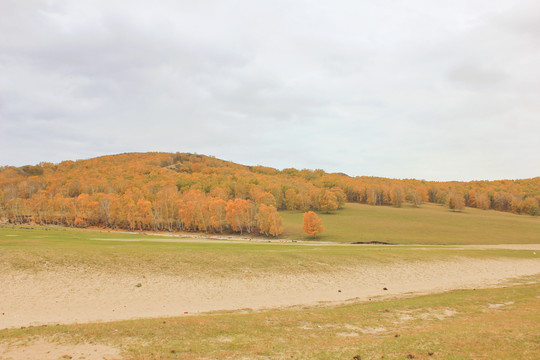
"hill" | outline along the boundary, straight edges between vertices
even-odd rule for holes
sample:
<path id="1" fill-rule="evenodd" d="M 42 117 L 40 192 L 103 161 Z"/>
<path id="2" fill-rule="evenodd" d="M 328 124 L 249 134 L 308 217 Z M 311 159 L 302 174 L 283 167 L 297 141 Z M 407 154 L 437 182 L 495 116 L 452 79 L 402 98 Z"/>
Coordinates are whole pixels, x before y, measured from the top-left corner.
<path id="1" fill-rule="evenodd" d="M 34 166 L 12 167 L 8 166 L 0 168 L 0 218 L 11 223 L 57 224 L 78 227 L 94 226 L 135 230 L 197 231 L 218 233 L 231 232 L 272 235 L 277 236 L 283 231 L 281 217 L 276 210 L 333 212 L 343 207 L 346 202 L 399 207 L 406 202 L 416 207 L 427 202 L 444 204 L 453 210 L 462 210 L 464 206 L 533 215 L 540 214 L 540 177 L 522 180 L 479 181 L 467 182 L 433 182 L 410 179 L 401 180 L 371 177 L 351 177 L 341 173 L 327 173 L 322 170 L 300 170 L 292 168 L 280 170 L 263 166 L 246 166 L 208 156 L 185 153 L 131 153 L 74 161 L 65 161 L 58 164 L 42 163 Z"/>

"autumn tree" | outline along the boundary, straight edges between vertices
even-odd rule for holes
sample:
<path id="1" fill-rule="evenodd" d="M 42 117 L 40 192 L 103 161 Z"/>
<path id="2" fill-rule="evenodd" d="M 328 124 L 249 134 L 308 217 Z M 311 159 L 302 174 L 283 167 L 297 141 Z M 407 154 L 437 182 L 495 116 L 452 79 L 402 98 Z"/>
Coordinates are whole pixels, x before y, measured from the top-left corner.
<path id="1" fill-rule="evenodd" d="M 483 192 L 475 192 L 474 194 L 475 202 L 474 200 L 475 206 L 479 209 L 486 210 L 490 208 L 491 202 L 487 194 Z"/>
<path id="2" fill-rule="evenodd" d="M 271 205 L 265 205 L 263 204 L 259 206 L 259 211 L 255 218 L 260 232 L 268 236 L 273 236 L 277 237 L 279 235 L 283 232 L 282 221 L 281 217 L 278 213 L 276 208 Z"/>
<path id="3" fill-rule="evenodd" d="M 253 199 L 255 203 L 260 204 L 276 206 L 276 200 L 274 196 L 270 193 L 261 191 L 262 192 L 257 192 Z"/>
<path id="4" fill-rule="evenodd" d="M 495 194 L 494 201 L 494 206 L 496 210 L 503 211 L 507 211 L 511 210 L 512 194 L 511 194 L 507 192 L 499 192 Z"/>
<path id="5" fill-rule="evenodd" d="M 177 187 L 168 183 L 167 185 L 160 187 L 160 190 L 156 194 L 153 201 L 154 205 L 154 219 L 155 225 L 158 225 L 160 229 L 165 229 L 169 231 L 173 231 L 173 223 L 179 218 L 178 194 Z"/>
<path id="6" fill-rule="evenodd" d="M 413 189 L 410 189 L 407 194 L 406 196 L 406 200 L 413 204 L 416 208 L 417 207 L 422 203 L 422 200 L 420 194 L 418 194 L 417 190 Z"/>
<path id="7" fill-rule="evenodd" d="M 229 199 L 229 192 L 226 188 L 222 187 L 214 187 L 209 194 L 211 196 L 215 198 L 219 198 L 225 201 L 228 201 Z"/>
<path id="8" fill-rule="evenodd" d="M 460 193 L 456 191 L 451 191 L 446 198 L 446 204 L 450 210 L 460 211 L 463 210 L 465 206 L 465 201 L 464 196 Z"/>
<path id="9" fill-rule="evenodd" d="M 230 225 L 233 231 L 240 232 L 241 234 L 245 231 L 251 233 L 255 225 L 254 223 L 255 219 L 255 210 L 254 205 L 250 200 L 237 199 L 233 200 L 229 200 L 226 207 L 226 218 Z"/>
<path id="10" fill-rule="evenodd" d="M 208 200 L 205 194 L 199 190 L 194 189 L 189 191 L 183 195 L 182 201 L 179 207 L 179 215 L 182 220 L 186 230 L 195 231 L 207 231 L 210 223 L 210 215 L 208 209 Z"/>
<path id="11" fill-rule="evenodd" d="M 226 216 L 226 202 L 221 198 L 211 198 L 209 201 L 210 223 L 213 231 L 222 233 L 224 229 L 225 229 L 227 225 Z"/>
<path id="12" fill-rule="evenodd" d="M 540 215 L 540 203 L 535 198 L 529 197 L 523 201 L 523 209 L 524 213 L 528 214 L 533 216 Z"/>
<path id="13" fill-rule="evenodd" d="M 135 227 L 140 230 L 149 229 L 152 219 L 152 205 L 150 201 L 142 199 L 138 199 L 135 209 L 135 213 L 134 217 L 135 223 Z"/>
<path id="14" fill-rule="evenodd" d="M 306 233 L 310 235 L 315 236 L 320 233 L 324 230 L 324 226 L 322 225 L 322 221 L 314 212 L 310 211 L 303 214 L 303 229 Z"/>
<path id="15" fill-rule="evenodd" d="M 325 190 L 320 193 L 319 200 L 320 210 L 325 212 L 328 213 L 332 211 L 334 211 L 338 209 L 338 199 L 334 191 L 329 190 Z"/>
<path id="16" fill-rule="evenodd" d="M 310 197 L 308 192 L 303 190 L 297 196 L 298 207 L 300 210 L 305 211 L 309 210 L 312 205 L 311 197 Z"/>
<path id="17" fill-rule="evenodd" d="M 96 200 L 98 203 L 98 215 L 97 220 L 100 225 L 106 227 L 110 226 L 111 222 L 111 205 L 113 204 L 117 197 L 115 194 L 110 194 L 98 193 L 96 196 Z"/>
<path id="18" fill-rule="evenodd" d="M 510 208 L 512 212 L 520 214 L 521 212 L 522 214 L 523 206 L 523 200 L 521 196 L 512 196 L 510 203 Z"/>
<path id="19" fill-rule="evenodd" d="M 371 205 L 379 205 L 382 201 L 381 191 L 374 186 L 370 186 L 368 190 L 367 191 L 367 203 Z"/>
<path id="20" fill-rule="evenodd" d="M 296 191 L 292 188 L 286 190 L 285 195 L 285 205 L 287 210 L 294 210 L 297 208 L 298 198 Z"/>
<path id="21" fill-rule="evenodd" d="M 336 208 L 341 209 L 342 209 L 345 203 L 347 198 L 345 193 L 341 188 L 337 187 L 333 187 L 331 190 L 334 194 L 336 197 L 336 199 L 338 207 Z"/>
<path id="22" fill-rule="evenodd" d="M 392 205 L 396 207 L 401 207 L 402 204 L 404 200 L 404 194 L 402 188 L 396 186 L 391 190 L 390 195 Z"/>

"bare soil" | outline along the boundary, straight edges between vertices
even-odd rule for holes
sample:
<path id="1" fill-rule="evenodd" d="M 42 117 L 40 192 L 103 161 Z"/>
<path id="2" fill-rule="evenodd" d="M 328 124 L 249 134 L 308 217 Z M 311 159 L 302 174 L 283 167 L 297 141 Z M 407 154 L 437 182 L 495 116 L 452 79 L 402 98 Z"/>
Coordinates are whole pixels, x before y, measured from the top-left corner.
<path id="1" fill-rule="evenodd" d="M 439 292 L 461 288 L 478 288 L 498 285 L 511 278 L 540 274 L 540 259 L 483 259 L 459 258 L 446 261 L 432 261 L 371 265 L 361 265 L 337 272 L 310 274 L 247 274 L 243 276 L 206 277 L 189 274 L 166 275 L 154 273 L 137 275 L 121 273 L 112 273 L 95 269 L 65 268 L 36 272 L 12 270 L 0 273 L 0 329 L 5 328 L 51 324 L 83 323 L 154 317 L 179 316 L 214 311 L 248 309 L 256 310 L 297 306 L 311 306 L 326 303 L 334 304 L 349 301 L 366 301 L 384 298 Z"/>
<path id="2" fill-rule="evenodd" d="M 89 360 L 118 360 L 122 359 L 119 349 L 100 344 L 72 344 L 68 345 L 51 342 L 41 339 L 37 339 L 39 340 L 28 343 L 0 344 L 0 359 L 19 360 L 55 360 L 59 359 L 63 360 L 67 360 L 71 359 L 76 360 L 80 359 Z"/>

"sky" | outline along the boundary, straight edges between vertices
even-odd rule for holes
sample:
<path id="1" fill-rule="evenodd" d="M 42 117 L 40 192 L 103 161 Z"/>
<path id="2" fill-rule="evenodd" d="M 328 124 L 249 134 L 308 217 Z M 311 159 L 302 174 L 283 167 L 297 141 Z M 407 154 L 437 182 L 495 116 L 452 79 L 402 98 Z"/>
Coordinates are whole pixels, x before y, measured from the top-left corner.
<path id="1" fill-rule="evenodd" d="M 320 169 L 357 176 L 373 176 L 448 181 L 514 179 L 540 176 L 540 2 L 536 0 L 415 0 L 347 1 L 253 0 L 141 1 L 1 0 L 0 9 L 0 164 L 13 166 L 89 158 L 108 154 L 155 151 L 199 153 L 249 165 L 263 165 L 278 168 Z"/>

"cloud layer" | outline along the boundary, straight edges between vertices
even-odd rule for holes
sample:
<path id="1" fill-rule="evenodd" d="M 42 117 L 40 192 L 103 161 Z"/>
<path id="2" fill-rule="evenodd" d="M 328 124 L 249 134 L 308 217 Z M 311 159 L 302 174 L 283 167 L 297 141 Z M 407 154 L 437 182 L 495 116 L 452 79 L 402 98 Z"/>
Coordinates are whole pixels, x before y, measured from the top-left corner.
<path id="1" fill-rule="evenodd" d="M 269 2 L 239 1 L 94 1 L 90 2 L 9 0 L 0 2 L 0 160 L 0 165 L 19 165 L 133 151 L 181 151 L 203 153 L 246 164 L 259 164 L 277 167 L 320 168 L 357 175 L 454 180 L 539 177 L 540 144 L 540 3 L 534 0 L 460 0 L 445 4 L 429 1 L 275 1 Z"/>

